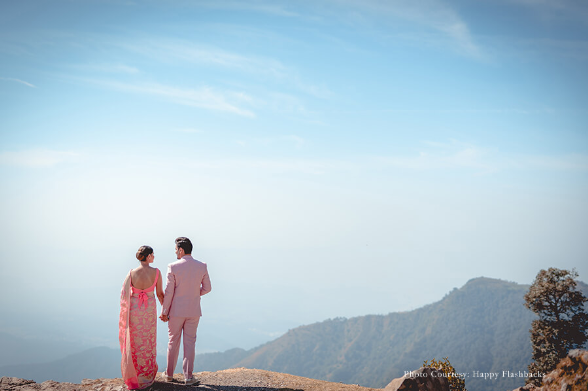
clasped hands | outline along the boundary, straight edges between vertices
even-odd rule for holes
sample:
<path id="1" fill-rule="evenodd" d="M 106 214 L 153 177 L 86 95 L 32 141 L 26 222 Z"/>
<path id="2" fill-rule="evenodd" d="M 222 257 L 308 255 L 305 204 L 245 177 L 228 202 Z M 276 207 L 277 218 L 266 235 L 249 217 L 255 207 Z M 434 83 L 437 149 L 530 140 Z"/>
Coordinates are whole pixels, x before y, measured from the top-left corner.
<path id="1" fill-rule="evenodd" d="M 158 317 L 164 322 L 168 322 L 169 321 L 169 317 L 167 315 L 163 315 L 163 314 Z"/>

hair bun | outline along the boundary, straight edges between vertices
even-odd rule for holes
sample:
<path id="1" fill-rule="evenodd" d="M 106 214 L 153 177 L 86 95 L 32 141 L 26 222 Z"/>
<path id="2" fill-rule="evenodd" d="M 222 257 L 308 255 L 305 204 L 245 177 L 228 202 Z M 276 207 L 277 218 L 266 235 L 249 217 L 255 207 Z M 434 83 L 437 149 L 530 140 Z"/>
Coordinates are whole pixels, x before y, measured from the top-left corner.
<path id="1" fill-rule="evenodd" d="M 140 261 L 145 261 L 147 257 L 153 253 L 153 249 L 149 246 L 141 246 L 137 252 L 136 254 L 136 258 Z"/>

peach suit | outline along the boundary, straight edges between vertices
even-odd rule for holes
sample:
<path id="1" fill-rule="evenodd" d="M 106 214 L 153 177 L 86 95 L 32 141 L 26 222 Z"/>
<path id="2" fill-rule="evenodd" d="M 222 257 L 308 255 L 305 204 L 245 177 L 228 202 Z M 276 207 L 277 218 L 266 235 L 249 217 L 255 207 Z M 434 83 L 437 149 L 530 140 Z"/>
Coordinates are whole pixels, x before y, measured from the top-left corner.
<path id="1" fill-rule="evenodd" d="M 168 326 L 169 340 L 167 354 L 167 361 L 166 376 L 172 376 L 178 359 L 181 338 L 183 333 L 183 346 L 184 350 L 183 369 L 185 379 L 191 379 L 194 365 L 197 328 L 202 313 L 201 309 L 200 298 L 211 291 L 211 284 L 206 264 L 195 259 L 190 255 L 185 255 L 179 260 L 168 265 L 167 282 L 162 310 L 162 315 L 167 315 L 169 319 Z"/>

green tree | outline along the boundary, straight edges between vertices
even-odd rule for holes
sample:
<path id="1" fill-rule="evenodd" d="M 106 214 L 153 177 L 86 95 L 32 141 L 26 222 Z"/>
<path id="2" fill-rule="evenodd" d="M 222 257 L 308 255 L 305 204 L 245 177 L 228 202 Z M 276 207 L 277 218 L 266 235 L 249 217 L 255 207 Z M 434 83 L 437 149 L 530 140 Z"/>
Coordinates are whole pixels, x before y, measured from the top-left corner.
<path id="1" fill-rule="evenodd" d="M 585 311 L 584 304 L 588 299 L 576 288 L 577 284 L 575 278 L 579 276 L 576 271 L 561 270 L 556 268 L 551 268 L 539 272 L 529 290 L 525 295 L 525 306 L 537 314 L 539 318 L 532 322 L 532 327 L 530 331 L 533 352 L 532 356 L 533 362 L 528 366 L 529 372 L 545 374 L 553 370 L 562 358 L 566 356 L 569 350 L 582 347 L 587 339 L 588 315 Z M 527 383 L 540 385 L 542 381 L 542 375 L 527 378 Z"/>

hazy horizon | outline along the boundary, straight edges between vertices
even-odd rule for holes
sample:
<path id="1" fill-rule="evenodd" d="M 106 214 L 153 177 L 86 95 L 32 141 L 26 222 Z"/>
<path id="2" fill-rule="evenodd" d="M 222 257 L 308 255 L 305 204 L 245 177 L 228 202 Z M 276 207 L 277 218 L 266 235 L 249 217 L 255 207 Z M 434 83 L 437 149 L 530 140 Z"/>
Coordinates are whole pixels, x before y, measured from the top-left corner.
<path id="1" fill-rule="evenodd" d="M 142 244 L 155 248 L 155 266 L 165 275 L 167 264 L 174 261 L 174 238 L 187 235 L 194 243 L 194 257 L 208 264 L 213 290 L 204 297 L 197 352 L 255 347 L 297 326 L 333 318 L 406 311 L 437 301 L 453 289 L 480 275 L 530 285 L 541 268 L 577 269 L 580 281 L 588 281 L 588 134 L 588 5 L 568 0 L 555 3 L 528 0 L 388 2 L 372 1 L 159 1 L 60 0 L 0 3 L 0 258 L 3 279 L 0 333 L 82 346 L 116 346 L 120 288 L 125 275 L 138 264 L 134 254 Z M 165 346 L 167 336 L 164 323 L 159 323 L 158 348 Z"/>

